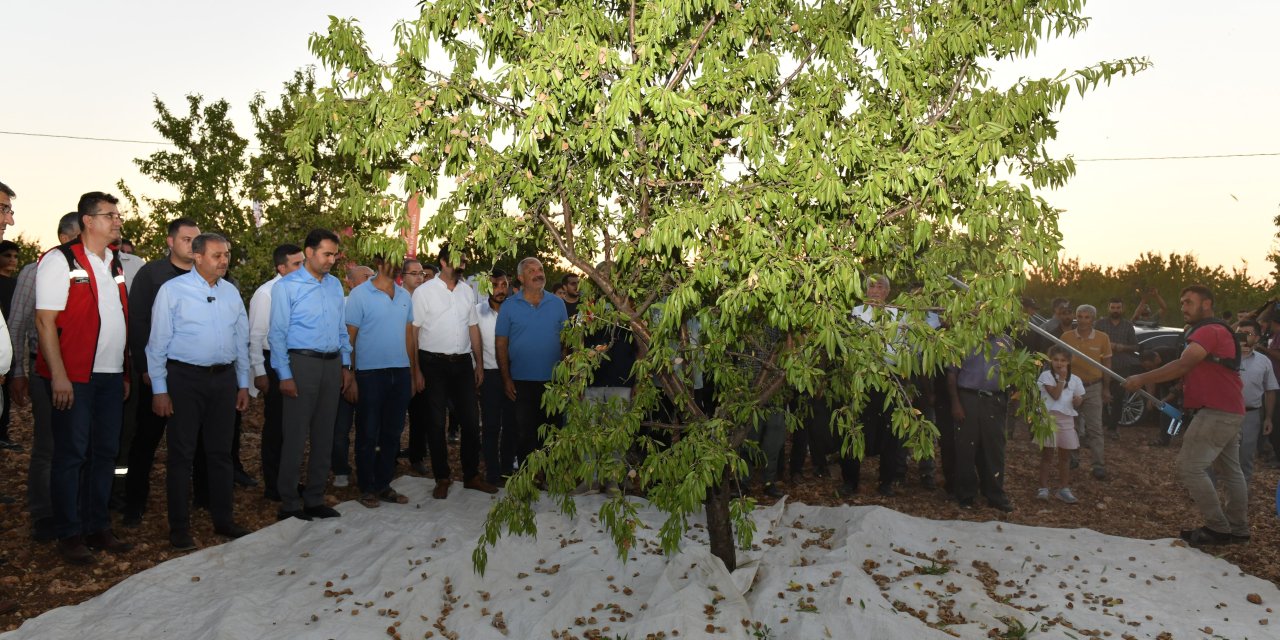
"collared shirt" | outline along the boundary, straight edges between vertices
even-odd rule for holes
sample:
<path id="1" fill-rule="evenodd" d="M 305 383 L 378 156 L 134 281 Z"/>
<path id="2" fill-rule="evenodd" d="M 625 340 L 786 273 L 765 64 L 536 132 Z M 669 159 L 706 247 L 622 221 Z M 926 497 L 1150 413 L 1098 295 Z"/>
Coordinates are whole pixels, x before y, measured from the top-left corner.
<path id="1" fill-rule="evenodd" d="M 10 339 L 14 354 L 10 375 L 14 377 L 28 377 L 30 355 L 38 348 L 38 340 L 35 325 L 36 283 L 36 262 L 23 267 L 19 274 L 11 308 L 11 320 L 9 324 Z"/>
<path id="2" fill-rule="evenodd" d="M 145 350 L 148 343 L 151 329 L 151 316 L 155 299 L 160 287 L 167 282 L 191 271 L 174 265 L 167 255 L 159 259 L 146 263 L 138 272 L 133 285 L 128 285 L 130 312 L 128 334 L 133 367 L 140 375 L 148 373 L 148 362 Z"/>
<path id="3" fill-rule="evenodd" d="M 250 387 L 247 339 L 248 321 L 242 298 L 235 286 L 220 277 L 212 287 L 196 270 L 162 284 L 155 298 L 149 341 L 146 350 L 153 394 L 167 393 L 167 361 L 172 360 L 199 366 L 233 364 L 239 389 Z"/>
<path id="4" fill-rule="evenodd" d="M 862 304 L 854 307 L 852 311 L 852 316 L 869 325 L 885 331 L 885 341 L 886 355 L 884 359 L 886 363 L 892 365 L 896 364 L 895 356 L 897 349 L 895 343 L 899 342 L 902 326 L 899 309 L 895 307 Z"/>
<path id="5" fill-rule="evenodd" d="M 270 325 L 268 336 L 271 364 L 281 380 L 293 379 L 288 349 L 306 349 L 326 353 L 341 352 L 342 365 L 349 366 L 351 347 L 344 320 L 344 299 L 341 282 L 329 273 L 318 281 L 305 266 L 282 278 L 272 290 Z"/>
<path id="6" fill-rule="evenodd" d="M 120 253 L 119 256 L 125 279 L 126 287 L 126 291 L 132 291 L 133 282 L 141 269 L 147 263 L 143 259 L 135 255 L 126 253 Z"/>
<path id="7" fill-rule="evenodd" d="M 550 380 L 554 368 L 561 358 L 560 332 L 568 321 L 567 311 L 563 301 L 543 289 L 541 302 L 535 307 L 525 299 L 523 290 L 507 298 L 500 310 L 495 327 L 495 336 L 509 338 L 508 354 L 512 380 L 544 382 Z"/>
<path id="8" fill-rule="evenodd" d="M 248 314 L 249 320 L 249 356 L 251 373 L 254 377 L 267 375 L 264 352 L 267 348 L 266 344 L 270 323 L 272 292 L 273 287 L 283 277 L 277 274 L 274 278 L 259 286 L 251 297 Z M 251 389 L 251 393 L 256 394 L 256 389 Z"/>
<path id="9" fill-rule="evenodd" d="M 1094 328 L 1087 336 L 1080 336 L 1078 329 L 1065 331 L 1061 336 L 1062 341 L 1083 353 L 1096 362 L 1104 364 L 1104 359 L 1112 357 L 1112 352 L 1110 340 L 1107 334 Z M 1081 378 L 1082 382 L 1087 386 L 1100 382 L 1103 376 L 1101 369 L 1087 360 L 1080 358 L 1075 358 L 1072 363 L 1072 371 Z"/>
<path id="10" fill-rule="evenodd" d="M 487 299 L 475 305 L 478 320 L 477 324 L 482 340 L 483 368 L 489 370 L 498 369 L 494 344 L 495 340 L 495 330 L 499 311 L 492 309 Z"/>
<path id="11" fill-rule="evenodd" d="M 92 373 L 122 373 L 124 369 L 126 338 L 125 315 L 117 283 L 108 266 L 113 256 L 111 249 L 104 249 L 105 259 L 90 251 L 86 251 L 97 289 L 99 327 Z M 71 271 L 62 252 L 55 250 L 46 254 L 39 264 L 36 277 L 36 310 L 64 311 L 69 296 Z"/>
<path id="12" fill-rule="evenodd" d="M 1122 371 L 1138 365 L 1138 355 L 1133 351 L 1115 350 L 1115 344 L 1137 345 L 1137 341 L 1135 329 L 1131 322 L 1122 318 L 1116 326 L 1112 324 L 1110 317 L 1098 319 L 1095 324 L 1095 329 L 1107 334 L 1113 350 L 1112 363 L 1112 369 Z"/>
<path id="13" fill-rule="evenodd" d="M 424 351 L 449 355 L 470 354 L 472 349 L 469 327 L 478 324 L 478 317 L 476 312 L 477 298 L 471 286 L 460 280 L 451 292 L 442 277 L 437 277 L 418 287 L 413 294 L 413 323 L 418 329 L 418 348 Z"/>
<path id="14" fill-rule="evenodd" d="M 978 391 L 1004 391 L 1000 378 L 1000 370 L 997 356 L 1003 351 L 1011 348 L 1010 338 L 1003 336 L 988 336 L 985 345 L 980 346 L 968 355 L 958 368 L 953 367 L 957 372 L 956 385 L 961 388 Z M 983 352 L 989 344 L 991 352 L 989 357 Z"/>
<path id="15" fill-rule="evenodd" d="M 413 323 L 413 313 L 410 295 L 404 288 L 393 284 L 393 297 L 374 286 L 371 279 L 353 289 L 347 299 L 344 323 L 357 329 L 354 346 L 355 368 L 359 370 L 367 370 L 411 367 L 406 344 L 407 327 Z"/>
<path id="16" fill-rule="evenodd" d="M 1243 385 L 1243 398 L 1246 408 L 1260 408 L 1264 406 L 1264 393 L 1280 390 L 1280 385 L 1277 381 L 1269 359 L 1255 351 L 1241 358 L 1240 375 Z"/>

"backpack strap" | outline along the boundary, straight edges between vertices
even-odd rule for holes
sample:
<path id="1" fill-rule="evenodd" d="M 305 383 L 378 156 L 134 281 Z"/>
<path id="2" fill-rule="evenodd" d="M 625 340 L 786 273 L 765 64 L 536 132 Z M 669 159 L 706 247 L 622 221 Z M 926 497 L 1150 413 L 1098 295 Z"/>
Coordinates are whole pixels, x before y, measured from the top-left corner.
<path id="1" fill-rule="evenodd" d="M 1234 354 L 1232 358 L 1224 358 L 1211 353 L 1207 353 L 1205 360 L 1227 368 L 1234 372 L 1240 369 L 1242 357 L 1239 344 L 1234 338 L 1234 329 L 1223 320 L 1216 318 L 1206 318 L 1193 325 L 1184 331 L 1184 342 L 1189 342 L 1190 337 L 1200 328 L 1210 325 L 1220 325 L 1232 336 L 1232 342 L 1234 349 Z"/>

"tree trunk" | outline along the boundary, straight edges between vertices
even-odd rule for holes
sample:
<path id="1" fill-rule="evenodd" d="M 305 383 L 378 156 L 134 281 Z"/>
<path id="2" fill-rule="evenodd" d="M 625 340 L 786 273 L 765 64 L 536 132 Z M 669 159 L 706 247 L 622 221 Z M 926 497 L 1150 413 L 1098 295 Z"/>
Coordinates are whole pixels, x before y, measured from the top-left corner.
<path id="1" fill-rule="evenodd" d="M 731 572 L 736 569 L 736 552 L 729 508 L 730 499 L 729 490 L 729 484 L 726 477 L 709 489 L 705 502 L 706 519 L 711 551 L 715 556 L 721 559 L 726 569 Z"/>

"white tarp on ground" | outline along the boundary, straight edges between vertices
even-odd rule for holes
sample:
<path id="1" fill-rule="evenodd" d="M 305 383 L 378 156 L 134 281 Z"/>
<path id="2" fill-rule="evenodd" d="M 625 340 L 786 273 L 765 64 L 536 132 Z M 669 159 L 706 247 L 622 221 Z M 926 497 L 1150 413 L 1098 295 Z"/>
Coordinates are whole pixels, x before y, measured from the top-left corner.
<path id="1" fill-rule="evenodd" d="M 654 543 L 662 515 L 643 508 L 641 541 L 624 565 L 593 516 L 602 496 L 581 497 L 576 520 L 543 510 L 537 539 L 508 537 L 492 552 L 483 578 L 472 571 L 472 550 L 492 496 L 456 488 L 447 501 L 431 500 L 431 481 L 405 477 L 395 483 L 411 504 L 366 509 L 353 502 L 338 505 L 343 517 L 318 522 L 285 521 L 244 538 L 169 561 L 132 577 L 84 604 L 54 610 L 29 621 L 4 639 L 171 638 L 462 638 L 802 638 L 982 638 L 1020 624 L 1035 638 L 1125 637 L 1222 638 L 1280 638 L 1280 589 L 1212 556 L 1165 540 L 1145 541 L 1103 535 L 1089 530 L 1058 530 L 997 523 L 929 521 L 877 507 L 827 508 L 783 503 L 757 511 L 757 549 L 740 553 L 740 568 L 731 575 L 709 554 L 701 527 L 691 532 L 682 553 L 665 558 Z"/>

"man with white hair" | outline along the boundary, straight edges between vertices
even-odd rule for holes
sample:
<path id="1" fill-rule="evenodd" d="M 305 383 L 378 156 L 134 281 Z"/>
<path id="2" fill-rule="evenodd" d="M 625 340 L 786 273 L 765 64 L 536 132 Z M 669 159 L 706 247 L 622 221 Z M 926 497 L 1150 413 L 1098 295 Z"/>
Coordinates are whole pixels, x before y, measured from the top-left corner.
<path id="1" fill-rule="evenodd" d="M 534 450 L 541 447 L 538 436 L 539 426 L 552 420 L 542 409 L 542 396 L 562 355 L 560 332 L 569 319 L 564 301 L 544 290 L 546 279 L 543 265 L 535 257 L 527 257 L 517 264 L 517 279 L 521 285 L 520 291 L 507 299 L 500 309 L 495 328 L 495 352 L 506 395 L 515 403 L 515 418 L 517 442 L 516 453 L 521 465 Z"/>
<path id="2" fill-rule="evenodd" d="M 1082 359 L 1078 359 L 1072 363 L 1072 373 L 1080 377 L 1085 386 L 1084 403 L 1078 408 L 1077 432 L 1081 434 L 1084 445 L 1090 449 L 1092 458 L 1092 474 L 1095 479 L 1103 480 L 1107 478 L 1104 453 L 1104 435 L 1102 423 L 1102 408 L 1110 399 L 1109 385 L 1104 383 L 1102 371 L 1095 365 Z M 1112 354 L 1111 342 L 1107 334 L 1094 328 L 1097 312 L 1095 307 L 1085 304 L 1077 307 L 1075 329 L 1063 331 L 1061 339 L 1067 344 L 1088 356 L 1093 361 L 1110 369 Z"/>

